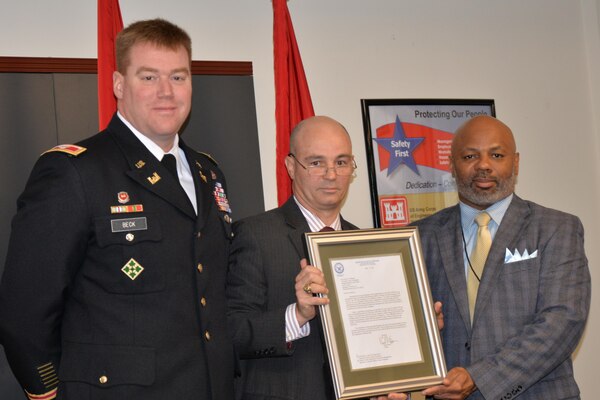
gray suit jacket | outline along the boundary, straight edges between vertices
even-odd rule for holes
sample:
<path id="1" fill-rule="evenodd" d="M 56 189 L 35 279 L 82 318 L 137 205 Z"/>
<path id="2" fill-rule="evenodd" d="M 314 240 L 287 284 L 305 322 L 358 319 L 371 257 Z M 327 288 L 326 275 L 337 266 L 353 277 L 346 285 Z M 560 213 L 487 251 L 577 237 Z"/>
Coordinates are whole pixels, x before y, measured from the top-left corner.
<path id="1" fill-rule="evenodd" d="M 306 257 L 303 234 L 311 231 L 295 200 L 291 198 L 281 207 L 234 223 L 235 238 L 233 242 L 227 285 L 229 316 L 236 347 L 242 359 L 242 377 L 238 382 L 237 393 L 243 399 L 330 400 L 333 396 L 330 375 L 322 342 L 320 322 L 317 317 L 310 322 L 311 335 L 287 344 L 285 336 L 285 311 L 287 306 L 295 302 L 295 277 L 300 271 L 299 260 Z M 342 229 L 357 229 L 354 225 L 342 220 Z"/>
<path id="2" fill-rule="evenodd" d="M 514 196 L 493 241 L 480 284 L 472 328 L 469 319 L 459 206 L 450 207 L 414 224 L 419 230 L 432 291 L 433 298 L 443 302 L 445 326 L 442 332 L 444 350 L 448 369 L 458 366 L 466 367 L 478 388 L 469 399 L 541 399 L 564 399 L 579 398 L 579 390 L 573 376 L 571 356 L 582 335 L 590 304 L 590 276 L 583 244 L 583 226 L 577 217 L 541 206 Z M 521 261 L 505 263 L 506 249 L 514 253 L 515 248 L 522 254 L 526 249 L 530 254 L 537 250 L 537 257 Z"/>

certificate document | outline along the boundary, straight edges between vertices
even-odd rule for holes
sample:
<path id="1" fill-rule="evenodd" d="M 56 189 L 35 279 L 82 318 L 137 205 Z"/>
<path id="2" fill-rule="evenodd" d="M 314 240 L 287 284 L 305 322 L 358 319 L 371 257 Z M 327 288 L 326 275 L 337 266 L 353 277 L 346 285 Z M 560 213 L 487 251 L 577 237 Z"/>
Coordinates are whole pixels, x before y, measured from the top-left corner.
<path id="1" fill-rule="evenodd" d="M 352 258 L 342 258 L 330 259 L 336 290 L 338 294 L 343 327 L 352 370 L 356 370 L 400 364 L 423 362 L 418 332 L 415 322 L 401 254 L 385 254 L 387 255 Z"/>
<path id="2" fill-rule="evenodd" d="M 413 392 L 442 383 L 447 372 L 445 364 L 437 320 L 422 254 L 417 227 L 400 227 L 402 228 L 322 232 L 310 232 L 305 234 L 310 263 L 322 271 L 327 282 L 329 303 L 319 307 L 323 332 L 336 400 L 346 400 L 377 396 L 393 392 Z"/>

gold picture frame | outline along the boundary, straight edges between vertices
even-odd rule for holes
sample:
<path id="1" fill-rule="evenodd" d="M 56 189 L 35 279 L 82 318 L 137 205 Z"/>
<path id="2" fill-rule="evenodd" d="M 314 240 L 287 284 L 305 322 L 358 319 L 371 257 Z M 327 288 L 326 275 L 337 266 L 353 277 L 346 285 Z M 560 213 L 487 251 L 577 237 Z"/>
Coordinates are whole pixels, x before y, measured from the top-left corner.
<path id="1" fill-rule="evenodd" d="M 415 391 L 441 383 L 447 372 L 435 312 L 423 259 L 418 231 L 415 227 L 306 233 L 305 238 L 311 264 L 324 273 L 328 289 L 329 305 L 320 306 L 320 314 L 336 398 L 341 400 L 380 395 L 392 392 L 408 392 Z"/>

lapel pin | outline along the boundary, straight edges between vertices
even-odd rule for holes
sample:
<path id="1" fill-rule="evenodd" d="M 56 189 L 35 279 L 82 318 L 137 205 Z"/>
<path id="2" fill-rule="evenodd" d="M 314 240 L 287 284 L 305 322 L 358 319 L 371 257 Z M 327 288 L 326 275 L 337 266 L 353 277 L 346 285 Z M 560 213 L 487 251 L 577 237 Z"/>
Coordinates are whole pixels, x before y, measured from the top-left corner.
<path id="1" fill-rule="evenodd" d="M 142 168 L 145 164 L 146 163 L 142 160 L 140 160 L 136 162 L 135 165 L 138 169 Z"/>
<path id="2" fill-rule="evenodd" d="M 124 191 L 122 191 L 117 194 L 118 200 L 118 202 L 121 204 L 125 204 L 129 202 L 130 200 L 128 193 Z"/>
<path id="3" fill-rule="evenodd" d="M 157 183 L 161 178 L 155 171 L 152 176 L 148 177 L 147 178 L 149 182 L 153 185 Z"/>
<path id="4" fill-rule="evenodd" d="M 201 178 L 205 184 L 206 182 L 207 184 L 207 179 L 205 175 L 204 175 L 201 170 L 199 173 Z"/>
<path id="5" fill-rule="evenodd" d="M 211 172 L 211 176 L 213 180 L 216 180 L 217 177 L 214 171 L 213 170 L 209 171 Z"/>

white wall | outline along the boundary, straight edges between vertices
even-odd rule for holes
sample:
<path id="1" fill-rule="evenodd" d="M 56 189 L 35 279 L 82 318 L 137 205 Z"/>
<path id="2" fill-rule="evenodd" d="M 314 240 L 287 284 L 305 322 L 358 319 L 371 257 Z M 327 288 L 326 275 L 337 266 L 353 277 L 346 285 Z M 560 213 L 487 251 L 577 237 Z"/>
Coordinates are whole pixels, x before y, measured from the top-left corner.
<path id="1" fill-rule="evenodd" d="M 592 272 L 595 294 L 600 290 L 596 266 L 600 258 L 599 242 L 600 104 L 600 0 L 502 0 L 450 0 L 446 1 L 418 0 L 289 0 L 289 4 L 316 112 L 339 119 L 351 133 L 360 170 L 343 212 L 347 218 L 362 227 L 371 227 L 369 192 L 360 106 L 360 98 L 492 98 L 496 100 L 497 115 L 513 128 L 521 155 L 521 174 L 517 191 L 523 197 L 579 215 L 586 229 L 586 247 Z M 179 24 L 192 34 L 194 59 L 253 61 L 266 208 L 276 207 L 274 98 L 272 56 L 272 9 L 270 0 L 180 0 L 168 2 L 153 0 L 120 0 L 125 25 L 134 20 L 160 16 Z M 0 27 L 0 56 L 96 57 L 96 2 L 91 0 L 15 1 L 1 0 Z M 600 355 L 600 303 L 595 295 L 585 338 L 576 357 L 576 375 L 586 400 L 595 398 L 596 362 Z"/>

